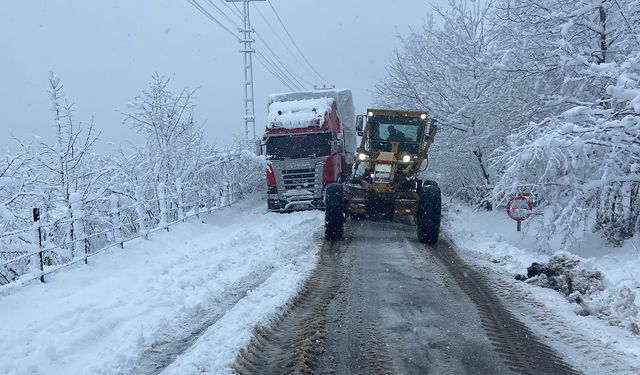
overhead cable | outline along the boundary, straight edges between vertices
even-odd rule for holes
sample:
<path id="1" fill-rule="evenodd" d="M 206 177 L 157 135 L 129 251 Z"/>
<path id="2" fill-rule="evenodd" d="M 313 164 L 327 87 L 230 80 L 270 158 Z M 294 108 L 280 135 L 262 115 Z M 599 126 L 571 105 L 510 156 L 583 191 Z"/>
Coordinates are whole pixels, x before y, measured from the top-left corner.
<path id="1" fill-rule="evenodd" d="M 231 35 L 237 40 L 240 41 L 240 38 L 231 30 L 217 19 L 195 0 L 186 0 L 191 4 L 195 7 L 195 8 L 212 21 L 214 22 L 224 30 Z"/>
<path id="2" fill-rule="evenodd" d="M 268 45 L 264 39 L 257 32 L 255 33 L 274 57 L 273 58 L 263 53 L 255 45 L 257 61 L 272 75 L 285 86 L 293 91 L 297 90 L 301 90 L 305 87 L 293 74 L 291 69 L 284 64 L 277 55 Z M 220 21 L 197 0 L 186 0 L 201 13 L 219 26 L 238 41 L 241 41 L 237 34 L 233 32 L 230 28 Z M 237 24 L 218 6 L 210 0 L 203 0 L 217 12 L 223 16 L 225 20 L 238 30 L 242 28 Z M 233 12 L 233 8 L 230 7 L 222 0 L 227 7 Z"/>
<path id="3" fill-rule="evenodd" d="M 256 58 L 259 63 L 275 78 L 291 91 L 299 90 L 294 83 L 293 83 L 276 70 L 270 62 L 263 57 L 262 53 L 258 51 L 256 54 Z"/>
<path id="4" fill-rule="evenodd" d="M 277 11 L 271 2 L 271 0 L 266 0 L 273 12 L 276 16 L 280 24 L 291 41 L 296 49 L 300 54 L 304 60 L 316 75 L 323 81 L 328 84 L 331 83 L 321 75 L 313 66 L 306 57 L 297 44 L 288 30 L 283 21 L 279 15 Z"/>
<path id="5" fill-rule="evenodd" d="M 277 31 L 276 31 L 271 22 L 268 21 L 265 16 L 260 10 L 258 6 L 254 4 L 254 7 L 258 14 L 284 47 L 291 56 L 299 63 L 299 57 L 289 48 L 289 44 L 285 42 Z M 308 66 L 304 64 L 300 64 L 304 69 L 313 74 L 313 72 L 309 70 Z"/>

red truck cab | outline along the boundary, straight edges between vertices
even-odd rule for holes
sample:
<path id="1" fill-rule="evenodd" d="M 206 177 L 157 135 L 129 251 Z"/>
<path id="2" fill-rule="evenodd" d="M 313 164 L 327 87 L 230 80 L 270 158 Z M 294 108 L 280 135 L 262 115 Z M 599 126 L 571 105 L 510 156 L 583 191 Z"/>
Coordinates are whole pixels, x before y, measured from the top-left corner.
<path id="1" fill-rule="evenodd" d="M 343 180 L 350 174 L 353 161 L 353 151 L 349 151 L 347 145 L 351 145 L 351 135 L 355 147 L 355 132 L 350 130 L 354 120 L 347 112 L 353 113 L 351 94 L 348 90 L 334 90 L 330 91 L 300 92 L 274 95 L 270 101 L 268 121 L 263 138 L 264 153 L 268 161 L 266 175 L 268 209 L 275 211 L 287 211 L 307 209 L 322 209 L 324 205 L 324 191 L 327 184 Z M 345 111 L 341 106 L 351 106 Z"/>

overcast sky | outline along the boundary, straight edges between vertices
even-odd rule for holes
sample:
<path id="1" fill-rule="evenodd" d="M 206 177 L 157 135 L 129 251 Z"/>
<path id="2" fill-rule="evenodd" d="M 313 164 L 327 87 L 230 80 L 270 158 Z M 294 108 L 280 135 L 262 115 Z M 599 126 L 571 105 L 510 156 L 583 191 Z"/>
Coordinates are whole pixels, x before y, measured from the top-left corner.
<path id="1" fill-rule="evenodd" d="M 198 87 L 196 118 L 205 124 L 207 141 L 221 146 L 244 134 L 243 112 L 242 59 L 238 42 L 219 27 L 199 13 L 185 0 L 24 0 L 0 2 L 0 70 L 2 74 L 0 100 L 0 147 L 12 146 L 11 134 L 21 138 L 37 135 L 49 140 L 53 137 L 52 116 L 46 90 L 48 72 L 53 71 L 63 79 L 65 97 L 76 104 L 76 119 L 88 121 L 93 116 L 96 126 L 102 133 L 98 150 L 104 152 L 117 145 L 141 141 L 122 121 L 127 102 L 146 88 L 154 71 L 170 77 L 175 90 Z M 357 110 L 362 113 L 372 101 L 371 88 L 384 76 L 384 69 L 394 49 L 398 47 L 397 32 L 407 34 L 409 28 L 422 26 L 433 4 L 443 0 L 271 0 L 298 45 L 320 74 L 337 86 L 352 89 Z M 268 4 L 262 1 L 255 3 L 271 26 L 252 8 L 253 26 L 291 69 L 311 83 L 321 83 L 305 66 L 290 42 L 286 49 L 278 37 L 286 42 L 287 38 Z M 256 124 L 258 134 L 263 128 L 266 115 L 266 97 L 269 93 L 290 91 L 257 62 L 255 66 Z"/>

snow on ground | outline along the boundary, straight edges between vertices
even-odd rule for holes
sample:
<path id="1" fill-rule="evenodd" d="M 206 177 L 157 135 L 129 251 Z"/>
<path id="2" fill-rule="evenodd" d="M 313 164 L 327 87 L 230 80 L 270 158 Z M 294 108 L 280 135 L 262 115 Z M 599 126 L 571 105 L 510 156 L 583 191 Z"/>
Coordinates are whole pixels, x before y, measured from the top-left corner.
<path id="1" fill-rule="evenodd" d="M 640 237 L 629 240 L 621 247 L 612 247 L 596 235 L 587 234 L 570 244 L 563 246 L 557 241 L 548 238 L 536 228 L 535 222 L 523 222 L 523 232 L 516 232 L 516 222 L 507 217 L 503 207 L 490 212 L 477 211 L 465 205 L 453 202 L 446 206 L 443 228 L 447 235 L 469 260 L 490 271 L 498 285 L 498 289 L 510 289 L 504 293 L 513 297 L 510 302 L 528 315 L 521 318 L 533 325 L 543 322 L 540 327 L 546 337 L 554 336 L 565 344 L 559 344 L 555 349 L 571 351 L 571 347 L 581 346 L 582 354 L 593 351 L 595 356 L 605 353 L 611 358 L 628 359 L 630 368 L 640 371 L 636 364 L 640 362 L 640 336 L 634 333 L 633 324 L 639 323 L 638 308 L 640 301 L 640 246 Z M 598 316 L 581 316 L 585 309 L 556 291 L 535 285 L 531 282 L 516 281 L 514 277 L 519 274 L 527 275 L 527 269 L 533 262 L 544 263 L 557 254 L 564 254 L 579 261 L 586 270 L 599 270 L 604 276 L 604 290 L 597 290 L 584 298 L 590 309 L 598 312 Z M 583 365 L 587 373 L 603 373 L 608 368 L 604 358 L 600 364 Z M 625 368 L 623 364 L 618 363 L 619 368 Z"/>
<path id="2" fill-rule="evenodd" d="M 265 212 L 264 202 L 253 201 L 239 204 L 172 227 L 170 232 L 154 233 L 149 240 L 139 239 L 126 244 L 125 250 L 114 249 L 92 258 L 88 266 L 80 265 L 50 276 L 47 284 L 35 284 L 21 288 L 9 295 L 0 296 L 0 373 L 9 375 L 30 374 L 91 374 L 144 373 L 139 364 L 151 347 L 163 344 L 161 337 L 173 337 L 168 332 L 192 329 L 198 324 L 189 323 L 223 306 L 227 306 L 206 331 L 190 346 L 167 372 L 173 374 L 227 373 L 236 353 L 250 341 L 252 327 L 263 323 L 296 293 L 298 287 L 316 264 L 322 218 L 319 212 L 300 212 L 284 215 Z"/>

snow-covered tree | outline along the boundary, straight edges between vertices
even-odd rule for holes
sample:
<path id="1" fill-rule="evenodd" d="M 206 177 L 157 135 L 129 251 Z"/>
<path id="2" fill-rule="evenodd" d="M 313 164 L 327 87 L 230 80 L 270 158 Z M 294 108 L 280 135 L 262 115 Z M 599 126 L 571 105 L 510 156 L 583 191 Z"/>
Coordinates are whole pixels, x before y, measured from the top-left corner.
<path id="1" fill-rule="evenodd" d="M 513 193 L 525 192 L 534 193 L 544 215 L 546 237 L 555 232 L 563 234 L 567 240 L 582 230 L 596 229 L 617 243 L 638 231 L 638 184 L 637 180 L 638 140 L 638 54 L 640 50 L 640 0 L 580 0 L 576 2 L 548 0 L 511 0 L 479 1 L 451 0 L 446 10 L 435 8 L 444 20 L 443 28 L 436 28 L 431 23 L 401 39 L 403 46 L 389 65 L 386 78 L 377 86 L 379 102 L 385 106 L 425 109 L 441 122 L 441 130 L 431 153 L 431 172 L 437 174 L 445 192 L 478 202 L 492 188 L 494 201 L 502 202 Z"/>
<path id="2" fill-rule="evenodd" d="M 250 193 L 261 191 L 264 185 L 264 159 L 249 153 L 249 146 L 239 142 L 222 150 L 206 144 L 202 137 L 202 130 L 194 119 L 193 91 L 185 90 L 176 95 L 168 89 L 168 80 L 158 75 L 154 76 L 150 88 L 134 100 L 125 121 L 147 138 L 144 146 L 119 151 L 113 156 L 103 157 L 95 154 L 92 149 L 97 140 L 92 122 L 76 122 L 72 104 L 65 100 L 60 79 L 51 73 L 48 83 L 53 115 L 53 143 L 38 137 L 28 142 L 18 141 L 18 151 L 6 154 L 0 161 L 0 263 L 38 250 L 38 237 L 33 235 L 31 209 L 40 207 L 45 265 L 60 265 L 88 254 L 108 244 L 117 243 L 138 235 L 146 236 L 151 229 L 168 226 L 170 222 L 184 219 L 205 209 L 230 204 Z M 39 256 L 31 256 L 0 267 L 0 284 L 7 284 L 25 273 L 39 270 Z"/>
<path id="3" fill-rule="evenodd" d="M 529 124 L 511 139 L 509 146 L 493 160 L 503 168 L 501 181 L 496 188 L 496 195 L 526 190 L 541 198 L 547 209 L 544 215 L 547 233 L 562 233 L 568 240 L 580 230 L 601 230 L 612 242 L 618 243 L 640 231 L 640 207 L 640 52 L 633 57 L 617 68 L 611 65 L 618 79 L 606 88 L 605 99 L 597 105 L 574 107 L 557 116 L 551 117 L 543 122 Z"/>
<path id="4" fill-rule="evenodd" d="M 495 192 L 497 197 L 507 193 L 525 190 L 535 193 L 546 208 L 544 217 L 546 233 L 562 233 L 567 240 L 581 231 L 594 229 L 601 231 L 616 244 L 638 232 L 638 181 L 637 162 L 640 155 L 638 144 L 640 133 L 638 126 L 640 105 L 638 65 L 640 23 L 637 10 L 640 3 L 634 0 L 584 0 L 577 3 L 546 1 L 533 2 L 514 0 L 504 0 L 496 17 L 503 20 L 503 30 L 512 30 L 510 40 L 512 46 L 507 63 L 508 68 L 528 73 L 534 93 L 540 97 L 535 106 L 544 119 L 534 119 L 512 138 L 509 146 L 500 151 L 494 160 L 495 167 L 503 172 Z"/>
<path id="5" fill-rule="evenodd" d="M 129 104 L 130 112 L 126 114 L 125 122 L 130 124 L 132 128 L 147 137 L 145 153 L 153 168 L 153 173 L 157 182 L 163 182 L 168 185 L 173 185 L 176 178 L 188 180 L 198 162 L 204 145 L 201 126 L 196 123 L 193 116 L 194 106 L 192 101 L 195 90 L 184 89 L 176 95 L 168 89 L 169 79 L 155 73 L 149 91 L 145 91 Z"/>
<path id="6" fill-rule="evenodd" d="M 63 239 L 54 239 L 68 251 L 67 257 L 75 258 L 83 255 L 85 244 L 79 242 L 85 235 L 85 222 L 78 215 L 84 216 L 82 208 L 89 209 L 104 199 L 106 175 L 112 168 L 102 163 L 93 153 L 93 147 L 97 139 L 93 122 L 75 122 L 73 104 L 64 99 L 60 78 L 51 73 L 49 79 L 49 91 L 53 114 L 54 144 L 40 143 L 40 154 L 34 166 L 35 170 L 40 176 L 41 188 L 46 197 L 37 207 L 42 207 L 47 222 L 58 221 L 65 234 Z"/>
<path id="7" fill-rule="evenodd" d="M 509 84 L 509 75 L 498 63 L 502 55 L 500 36 L 488 17 L 493 8 L 493 1 L 483 2 L 474 2 L 451 0 L 446 9 L 436 8 L 436 12 L 443 18 L 444 26 L 437 30 L 431 23 L 401 39 L 403 46 L 387 68 L 387 76 L 377 87 L 378 99 L 383 106 L 419 109 L 426 110 L 440 123 L 440 131 L 431 153 L 431 171 L 439 175 L 439 180 L 447 193 L 463 195 L 474 201 L 481 202 L 487 198 L 494 179 L 487 163 L 487 159 L 492 150 L 503 144 L 505 137 L 516 124 L 519 119 L 518 103 Z M 457 165 L 448 169 L 447 165 Z"/>

